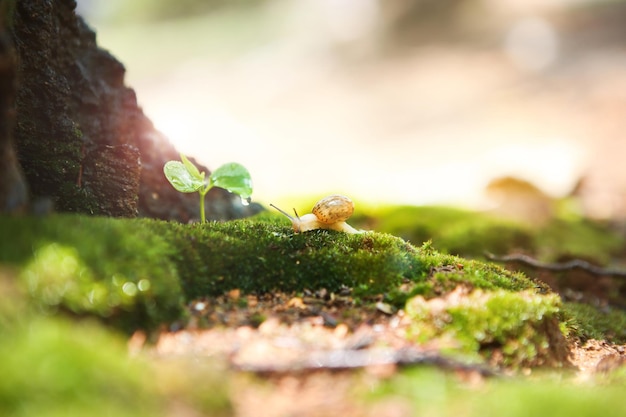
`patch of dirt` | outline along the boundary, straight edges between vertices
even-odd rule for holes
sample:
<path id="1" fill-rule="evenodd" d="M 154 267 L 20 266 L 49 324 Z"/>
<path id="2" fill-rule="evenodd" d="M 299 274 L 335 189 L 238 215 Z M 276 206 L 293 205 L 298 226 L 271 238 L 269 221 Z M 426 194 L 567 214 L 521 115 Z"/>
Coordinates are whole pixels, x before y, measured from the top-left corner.
<path id="1" fill-rule="evenodd" d="M 402 311 L 392 314 L 386 314 L 371 306 L 362 306 L 357 316 L 350 315 L 352 307 L 346 305 L 344 310 L 338 310 L 333 301 L 321 306 L 317 301 L 306 302 L 301 298 L 283 294 L 275 294 L 262 301 L 250 303 L 251 307 L 236 307 L 228 301 L 219 307 L 213 304 L 205 310 L 209 317 L 219 316 L 220 324 L 214 324 L 208 329 L 191 328 L 162 334 L 153 350 L 159 355 L 176 355 L 190 353 L 211 356 L 219 355 L 228 360 L 233 368 L 265 373 L 286 373 L 290 371 L 313 370 L 322 366 L 315 366 L 316 362 L 337 363 L 337 353 L 365 351 L 387 352 L 416 347 L 406 337 L 406 322 Z M 256 327 L 250 323 L 250 317 L 263 316 L 264 321 Z M 376 365 L 386 361 L 382 358 L 370 358 Z M 360 367 L 339 364 L 331 368 L 349 368 Z M 342 317 L 341 324 L 330 311 Z M 207 307 L 207 299 L 199 302 Z M 312 314 L 312 310 L 317 311 L 317 315 Z"/>
<path id="2" fill-rule="evenodd" d="M 260 295 L 241 295 L 239 290 L 233 290 L 223 296 L 196 300 L 189 304 L 188 308 L 192 318 L 185 326 L 188 329 L 203 328 L 219 326 L 235 327 L 240 326 L 248 326 L 257 327 L 269 317 L 273 317 L 284 323 L 293 323 L 310 320 L 321 321 L 325 326 L 334 327 L 341 323 L 353 330 L 361 324 L 375 324 L 385 320 L 389 313 L 393 313 L 393 308 L 383 302 L 383 296 L 355 299 L 352 295 L 352 289 L 344 288 L 336 294 L 323 289 L 315 291 L 306 291 L 301 295 L 279 292 Z"/>
<path id="3" fill-rule="evenodd" d="M 442 360 L 438 354 L 444 345 L 417 345 L 407 337 L 408 319 L 401 310 L 394 312 L 380 300 L 373 299 L 366 303 L 356 303 L 347 290 L 342 294 L 331 294 L 322 290 L 299 297 L 294 294 L 281 293 L 259 296 L 242 296 L 236 291 L 215 299 L 198 300 L 188 305 L 192 318 L 186 328 L 161 334 L 157 344 L 148 351 L 157 358 L 184 356 L 206 357 L 228 364 L 230 371 L 231 399 L 235 416 L 292 416 L 313 417 L 330 415 L 391 417 L 410 415 L 410 405 L 404 398 L 391 398 L 369 402 L 363 401 L 364 396 L 396 373 L 399 366 L 425 364 L 444 367 L 452 372 L 469 387 L 481 386 L 486 374 L 484 368 Z M 590 339 L 587 343 L 572 342 L 570 360 L 578 370 L 576 381 L 585 381 L 597 372 L 605 372 L 626 364 L 626 345 L 617 345 Z M 131 339 L 131 352 L 143 349 L 144 339 L 140 334 Z M 407 360 L 408 352 L 415 361 Z M 533 371 L 525 368 L 524 375 Z"/>
<path id="4" fill-rule="evenodd" d="M 589 379 L 594 373 L 606 373 L 626 364 L 626 344 L 622 345 L 618 345 L 600 340 L 591 339 L 583 343 L 577 342 L 573 343 L 571 351 L 571 361 L 579 371 L 578 376 L 580 380 L 584 380 Z"/>
<path id="5" fill-rule="evenodd" d="M 245 304 L 235 292 L 213 300 L 203 299 L 190 304 L 193 317 L 188 328 L 179 331 L 164 333 L 150 352 L 158 358 L 185 355 L 211 358 L 228 363 L 233 371 L 230 380 L 232 405 L 236 416 L 270 417 L 275 416 L 321 417 L 330 415 L 392 417 L 410 415 L 409 405 L 402 401 L 378 401 L 372 404 L 364 403 L 361 396 L 395 373 L 396 365 L 385 360 L 385 354 L 412 345 L 405 338 L 402 311 L 392 315 L 376 310 L 375 304 L 356 308 L 347 296 L 327 296 L 323 292 L 302 298 L 282 293 L 259 297 L 251 296 L 245 297 Z M 340 370 L 327 368 L 332 361 L 345 365 L 346 358 L 376 352 L 361 359 L 361 365 L 373 360 L 369 366 L 340 366 Z M 136 350 L 143 345 L 143 336 L 133 337 L 131 349 Z M 198 328 L 198 322 L 211 327 L 202 329 Z M 257 324 L 257 317 L 264 317 L 264 322 Z"/>
<path id="6" fill-rule="evenodd" d="M 377 386 L 380 377 L 368 373 L 338 372 L 323 371 L 301 375 L 284 375 L 264 380 L 241 377 L 236 378 L 237 392 L 233 399 L 237 416 L 273 417 L 277 416 L 320 417 L 335 415 L 350 417 L 387 417 L 406 416 L 411 414 L 411 408 L 406 401 L 397 399 L 372 402 L 364 402 L 359 397 L 362 391 Z"/>

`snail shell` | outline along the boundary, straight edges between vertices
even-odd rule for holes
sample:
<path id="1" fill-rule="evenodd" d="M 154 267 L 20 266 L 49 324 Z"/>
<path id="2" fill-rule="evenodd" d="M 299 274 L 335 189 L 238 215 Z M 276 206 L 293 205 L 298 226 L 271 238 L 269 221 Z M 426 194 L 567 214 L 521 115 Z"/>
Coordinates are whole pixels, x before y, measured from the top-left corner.
<path id="1" fill-rule="evenodd" d="M 347 197 L 340 195 L 332 195 L 317 202 L 313 208 L 311 213 L 299 216 L 294 208 L 295 217 L 293 217 L 279 208 L 271 204 L 269 205 L 276 209 L 291 220 L 295 232 L 304 232 L 319 229 L 326 229 L 346 232 L 347 233 L 361 233 L 345 222 L 351 216 L 354 211 L 354 203 Z"/>
<path id="2" fill-rule="evenodd" d="M 340 195 L 331 195 L 317 202 L 311 212 L 317 217 L 318 221 L 325 224 L 329 224 L 346 221 L 354 212 L 354 203 L 347 197 Z"/>

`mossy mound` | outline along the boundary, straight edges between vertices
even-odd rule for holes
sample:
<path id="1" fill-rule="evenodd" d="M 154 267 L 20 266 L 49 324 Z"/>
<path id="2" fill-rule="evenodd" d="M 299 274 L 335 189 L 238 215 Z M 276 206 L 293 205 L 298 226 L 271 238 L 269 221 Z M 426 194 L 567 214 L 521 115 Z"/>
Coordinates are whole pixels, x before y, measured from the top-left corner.
<path id="1" fill-rule="evenodd" d="M 355 288 L 366 294 L 381 293 L 397 286 L 405 280 L 415 280 L 426 275 L 428 267 L 417 254 L 417 249 L 394 236 L 375 233 L 352 234 L 323 230 L 294 234 L 291 229 L 271 221 L 255 221 L 245 220 L 220 223 L 186 225 L 159 223 L 156 227 L 177 249 L 175 259 L 185 294 L 189 297 L 217 295 L 231 289 L 239 289 L 245 293 L 260 293 L 274 290 L 287 291 L 300 291 L 305 289 L 324 288 L 330 291 L 337 291 L 343 287 Z"/>
<path id="2" fill-rule="evenodd" d="M 185 300 L 221 294 L 234 288 L 246 293 L 261 293 L 271 291 L 298 291 L 321 288 L 334 292 L 349 286 L 355 295 L 386 294 L 388 299 L 400 306 L 408 297 L 418 294 L 428 297 L 444 294 L 460 284 L 476 288 L 518 290 L 535 288 L 539 285 L 520 274 L 512 273 L 497 266 L 440 254 L 427 245 L 417 248 L 392 235 L 377 233 L 348 234 L 324 230 L 296 234 L 272 217 L 228 222 L 187 225 L 146 219 L 134 220 L 65 215 L 57 215 L 44 218 L 0 218 L 0 226 L 4 232 L 0 245 L 0 262 L 18 268 L 21 281 L 39 308 L 49 311 L 60 309 L 77 315 L 94 314 L 128 331 L 138 327 L 153 327 L 179 318 Z"/>
<path id="3" fill-rule="evenodd" d="M 547 353 L 551 329 L 541 326 L 542 321 L 537 315 L 552 317 L 559 309 L 555 295 L 549 295 L 545 287 L 521 274 L 508 271 L 496 265 L 439 253 L 428 243 L 416 248 L 396 236 L 372 232 L 353 234 L 322 230 L 296 234 L 278 217 L 265 215 L 257 218 L 229 222 L 186 225 L 146 219 L 118 219 L 65 215 L 57 215 L 44 218 L 0 218 L 0 225 L 11 238 L 0 240 L 0 262 L 16 269 L 22 287 L 38 310 L 49 311 L 61 310 L 79 316 L 95 316 L 128 332 L 138 328 L 152 329 L 180 318 L 184 315 L 186 302 L 197 298 L 217 296 L 235 288 L 244 293 L 260 294 L 275 291 L 298 291 L 321 289 L 336 293 L 348 287 L 354 297 L 382 296 L 386 302 L 402 308 L 407 300 L 413 298 L 409 305 L 421 333 L 419 340 L 440 338 L 450 327 L 427 330 L 427 320 L 417 313 L 417 300 L 443 299 L 461 287 L 467 290 L 469 303 L 441 313 L 434 321 L 455 326 L 459 352 L 484 352 L 487 345 L 506 353 L 516 349 L 518 355 L 509 362 L 513 365 L 530 361 Z M 495 308 L 486 310 L 476 307 L 484 304 Z M 489 301 L 475 301 L 476 297 L 488 297 Z"/>
<path id="4" fill-rule="evenodd" d="M 69 215 L 56 215 L 43 218 L 1 217 L 0 263 L 14 268 L 23 288 L 38 311 L 53 312 L 59 310 L 79 316 L 95 316 L 127 332 L 140 328 L 153 329 L 185 316 L 185 303 L 195 298 L 215 296 L 236 288 L 244 293 L 262 293 L 274 291 L 299 291 L 323 288 L 333 293 L 349 287 L 355 297 L 382 294 L 386 302 L 401 308 L 410 297 L 421 296 L 427 299 L 443 297 L 460 286 L 470 289 L 520 291 L 529 290 L 537 294 L 549 293 L 547 287 L 518 273 L 508 271 L 496 265 L 439 253 L 429 243 L 416 247 L 395 236 L 373 232 L 350 234 L 323 230 L 294 234 L 280 217 L 265 214 L 251 219 L 220 223 L 186 225 L 146 219 L 117 219 Z M 583 337 L 612 336 L 617 342 L 624 336 L 588 320 L 590 316 L 578 308 L 568 316 L 571 329 Z"/>
<path id="5" fill-rule="evenodd" d="M 412 322 L 411 334 L 419 341 L 439 340 L 467 354 L 475 354 L 480 353 L 493 363 L 516 367 L 522 365 L 564 365 L 567 361 L 567 350 L 558 323 L 558 314 L 560 310 L 560 298 L 555 294 L 542 295 L 532 291 L 513 292 L 501 290 L 486 292 L 479 290 L 468 292 L 460 288 L 442 298 L 427 300 L 420 296 L 415 297 L 407 302 L 406 311 Z"/>
<path id="6" fill-rule="evenodd" d="M 30 295 L 36 309 L 49 313 L 61 310 L 77 316 L 90 315 L 99 317 L 119 328 L 129 332 L 137 328 L 152 328 L 180 317 L 183 298 L 175 264 L 170 259 L 173 255 L 173 247 L 164 239 L 148 227 L 149 222 L 70 215 L 55 215 L 44 218 L 16 217 L 0 217 L 0 263 L 18 270 L 17 274 L 25 291 Z"/>

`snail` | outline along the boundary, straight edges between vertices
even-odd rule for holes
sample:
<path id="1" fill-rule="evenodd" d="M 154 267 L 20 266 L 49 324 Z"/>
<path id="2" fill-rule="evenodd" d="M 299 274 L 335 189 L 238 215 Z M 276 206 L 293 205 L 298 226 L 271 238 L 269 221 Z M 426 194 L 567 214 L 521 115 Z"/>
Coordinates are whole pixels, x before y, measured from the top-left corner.
<path id="1" fill-rule="evenodd" d="M 269 205 L 277 210 L 291 220 L 295 232 L 304 232 L 317 229 L 327 229 L 346 232 L 347 233 L 362 233 L 345 222 L 352 214 L 354 210 L 354 203 L 347 197 L 340 195 L 331 195 L 317 202 L 313 208 L 311 213 L 300 217 L 294 207 L 295 218 L 272 204 Z"/>

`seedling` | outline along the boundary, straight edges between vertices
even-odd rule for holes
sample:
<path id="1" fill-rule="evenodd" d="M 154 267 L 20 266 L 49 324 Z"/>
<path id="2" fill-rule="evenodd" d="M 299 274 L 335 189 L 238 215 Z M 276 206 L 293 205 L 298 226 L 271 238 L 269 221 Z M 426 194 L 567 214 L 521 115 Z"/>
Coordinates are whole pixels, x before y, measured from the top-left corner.
<path id="1" fill-rule="evenodd" d="M 250 197 L 252 193 L 252 184 L 251 177 L 247 169 L 243 166 L 237 163 L 228 163 L 223 165 L 218 168 L 205 180 L 205 172 L 200 172 L 197 167 L 181 153 L 181 161 L 168 161 L 164 166 L 164 173 L 167 179 L 178 192 L 189 193 L 198 192 L 200 195 L 200 208 L 201 222 L 206 222 L 205 207 L 205 196 L 211 188 L 216 186 L 227 190 L 232 193 L 239 194 L 243 201 L 247 201 Z"/>

